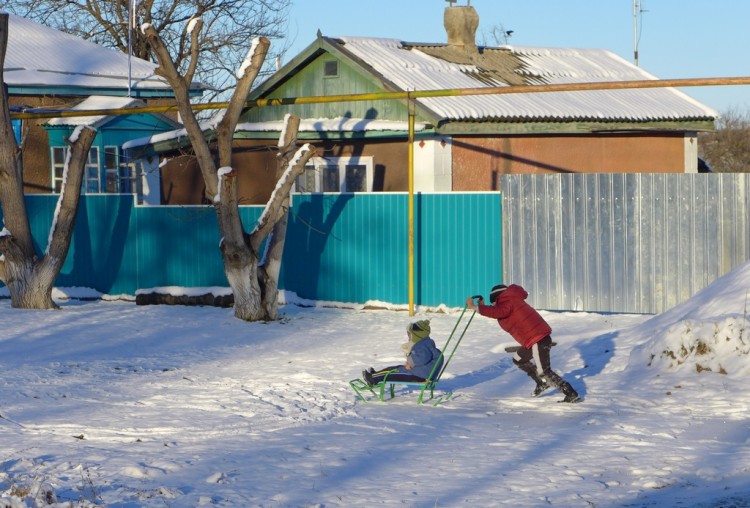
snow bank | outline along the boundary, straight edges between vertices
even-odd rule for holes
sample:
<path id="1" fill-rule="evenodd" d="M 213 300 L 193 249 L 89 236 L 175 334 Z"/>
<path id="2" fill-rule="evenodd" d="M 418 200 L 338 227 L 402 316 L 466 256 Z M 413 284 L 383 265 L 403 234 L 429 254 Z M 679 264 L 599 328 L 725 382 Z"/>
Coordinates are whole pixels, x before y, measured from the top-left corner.
<path id="1" fill-rule="evenodd" d="M 748 295 L 750 291 L 747 282 L 750 278 L 750 262 L 746 262 L 708 286 L 686 301 L 636 327 L 634 333 L 652 338 L 633 349 L 629 361 L 629 369 L 638 369 L 645 365 L 663 370 L 722 373 L 736 378 L 750 374 L 750 321 L 748 317 Z"/>

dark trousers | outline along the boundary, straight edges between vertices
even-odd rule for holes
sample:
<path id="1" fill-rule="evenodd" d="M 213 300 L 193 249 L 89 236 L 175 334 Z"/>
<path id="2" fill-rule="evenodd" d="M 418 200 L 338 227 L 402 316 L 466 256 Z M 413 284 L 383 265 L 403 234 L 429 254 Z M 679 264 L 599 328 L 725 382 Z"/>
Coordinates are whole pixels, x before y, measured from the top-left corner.
<path id="1" fill-rule="evenodd" d="M 527 366 L 531 369 L 532 361 L 536 371 L 538 376 L 543 375 L 546 371 L 551 370 L 550 357 L 550 350 L 552 346 L 552 338 L 548 335 L 529 348 L 520 347 L 514 356 L 514 362 L 523 370 L 528 373 L 530 372 L 522 366 Z"/>
<path id="2" fill-rule="evenodd" d="M 395 366 L 387 367 L 373 373 L 372 378 L 375 384 L 379 383 L 385 379 L 389 381 L 416 382 L 425 382 L 424 378 L 412 374 L 404 373 L 404 368 L 400 364 Z"/>
<path id="3" fill-rule="evenodd" d="M 550 384 L 558 389 L 567 396 L 577 394 L 570 384 L 552 370 L 550 363 L 550 350 L 552 346 L 552 340 L 549 334 L 530 348 L 521 347 L 515 354 L 513 359 L 514 363 L 539 385 Z"/>

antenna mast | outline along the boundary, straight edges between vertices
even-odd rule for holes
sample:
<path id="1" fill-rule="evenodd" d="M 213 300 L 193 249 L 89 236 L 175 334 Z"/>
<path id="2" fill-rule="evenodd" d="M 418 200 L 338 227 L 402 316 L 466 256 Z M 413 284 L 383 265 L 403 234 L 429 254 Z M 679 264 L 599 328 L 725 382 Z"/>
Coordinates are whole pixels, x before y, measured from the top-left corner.
<path id="1" fill-rule="evenodd" d="M 639 37 L 638 34 L 638 16 L 641 11 L 640 0 L 633 0 L 633 33 L 634 55 L 634 63 L 637 67 L 639 65 L 638 42 Z"/>

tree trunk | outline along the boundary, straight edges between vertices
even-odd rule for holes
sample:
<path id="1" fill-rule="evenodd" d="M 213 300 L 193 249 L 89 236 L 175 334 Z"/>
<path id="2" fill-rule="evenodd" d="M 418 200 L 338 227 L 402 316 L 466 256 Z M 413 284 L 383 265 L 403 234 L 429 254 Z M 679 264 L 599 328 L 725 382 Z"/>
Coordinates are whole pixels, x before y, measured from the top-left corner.
<path id="1" fill-rule="evenodd" d="M 70 152 L 64 170 L 63 184 L 49 236 L 47 251 L 41 256 L 37 255 L 33 243 L 23 190 L 23 174 L 19 150 L 14 135 L 9 111 L 7 90 L 4 86 L 0 95 L 0 207 L 2 207 L 4 228 L 0 234 L 0 280 L 8 287 L 11 297 L 11 304 L 14 308 L 37 309 L 51 309 L 57 307 L 51 296 L 54 284 L 67 255 L 77 212 L 84 169 L 88 152 L 96 134 L 94 130 L 80 127 L 72 134 Z M 8 14 L 0 14 L 0 81 L 4 82 L 3 70 L 7 46 L 8 30 Z"/>
<path id="2" fill-rule="evenodd" d="M 313 153 L 308 144 L 299 150 L 288 164 L 255 229 L 250 235 L 246 234 L 239 213 L 236 176 L 231 165 L 234 132 L 251 87 L 263 64 L 270 42 L 262 37 L 255 40 L 239 73 L 239 80 L 227 108 L 215 129 L 219 163 L 217 168 L 208 143 L 191 107 L 187 91 L 191 75 L 190 70 L 184 76 L 179 73 L 172 57 L 153 26 L 144 25 L 142 29 L 157 58 L 159 65 L 157 73 L 165 78 L 172 86 L 182 119 L 203 176 L 208 198 L 213 202 L 222 239 L 220 245 L 225 274 L 234 296 L 234 313 L 236 317 L 247 321 L 274 320 L 278 318 L 276 293 L 278 270 L 268 272 L 259 268 L 258 252 L 263 241 L 283 216 L 288 206 L 288 197 L 294 180 L 304 169 L 304 165 Z M 193 69 L 198 52 L 194 46 L 193 59 L 188 69 Z M 296 140 L 297 123 L 293 124 L 291 138 Z M 193 45 L 198 42 L 194 27 L 191 33 Z M 293 145 L 284 141 L 283 148 L 292 151 Z M 274 298 L 265 293 L 270 287 Z M 280 263 L 280 252 L 275 254 Z"/>
<path id="3" fill-rule="evenodd" d="M 285 243 L 288 221 L 288 210 L 290 206 L 290 198 L 288 194 L 282 201 L 279 217 L 268 239 L 260 270 L 260 278 L 261 284 L 264 289 L 262 304 L 266 314 L 272 320 L 278 319 L 278 281 Z M 280 161 L 276 176 L 278 180 L 282 179 L 285 172 L 296 154 L 294 148 L 296 143 L 300 120 L 298 117 L 287 116 L 286 121 L 286 127 L 281 135 L 287 138 L 278 140 L 281 150 L 279 155 Z M 305 170 L 303 165 L 295 174 L 294 178 Z"/>
<path id="4" fill-rule="evenodd" d="M 0 238 L 0 251 L 3 255 L 1 279 L 9 288 L 12 307 L 28 309 L 53 309 L 57 307 L 52 298 L 52 289 L 66 258 L 72 238 L 73 229 L 80 199 L 80 192 L 87 155 L 96 133 L 93 129 L 79 127 L 71 138 L 75 138 L 70 147 L 70 155 L 66 161 L 63 178 L 64 182 L 54 215 L 46 251 L 42 256 L 38 256 L 32 246 L 19 239 L 27 238 L 29 244 L 31 238 L 29 222 L 23 202 L 22 185 L 14 185 L 15 192 L 10 193 L 4 188 L 0 193 L 5 224 L 10 226 Z M 0 167 L 0 175 L 8 176 L 4 168 Z M 18 237 L 14 231 L 21 233 Z M 5 151 L 4 145 L 0 151 Z"/>

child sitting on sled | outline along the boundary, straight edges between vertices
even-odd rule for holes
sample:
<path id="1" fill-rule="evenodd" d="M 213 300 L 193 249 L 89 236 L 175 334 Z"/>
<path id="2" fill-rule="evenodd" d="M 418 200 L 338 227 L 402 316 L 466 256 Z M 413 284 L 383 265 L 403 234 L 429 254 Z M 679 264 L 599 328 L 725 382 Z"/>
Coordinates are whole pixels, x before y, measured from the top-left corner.
<path id="1" fill-rule="evenodd" d="M 363 378 L 370 387 L 383 381 L 387 377 L 387 381 L 424 382 L 432 374 L 434 378 L 439 374 L 443 363 L 443 357 L 440 350 L 436 346 L 434 341 L 429 336 L 431 331 L 429 320 L 421 320 L 407 325 L 408 341 L 401 346 L 406 355 L 406 364 L 387 367 L 377 371 L 371 367 L 363 372 Z"/>

